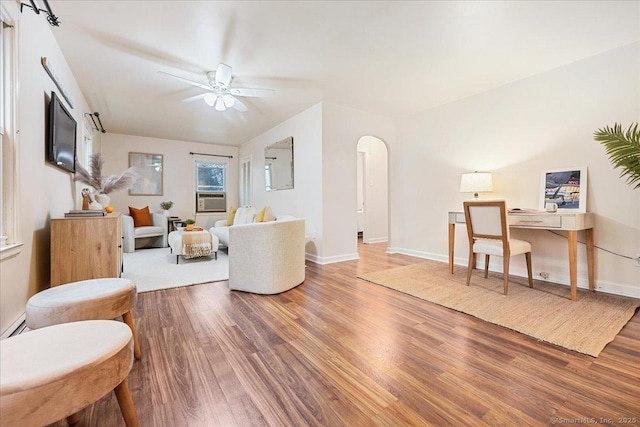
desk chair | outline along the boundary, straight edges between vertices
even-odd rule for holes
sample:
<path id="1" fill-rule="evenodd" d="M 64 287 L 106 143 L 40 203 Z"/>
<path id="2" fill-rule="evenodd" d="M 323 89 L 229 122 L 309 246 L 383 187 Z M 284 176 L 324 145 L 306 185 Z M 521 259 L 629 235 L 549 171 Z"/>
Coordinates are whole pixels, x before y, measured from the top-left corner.
<path id="1" fill-rule="evenodd" d="M 494 255 L 503 257 L 504 285 L 504 295 L 508 294 L 508 278 L 510 257 L 515 255 L 524 254 L 526 259 L 528 274 L 529 287 L 533 287 L 531 260 L 531 244 L 526 241 L 510 238 L 506 210 L 506 204 L 504 200 L 498 201 L 468 201 L 463 203 L 469 241 L 469 260 L 466 284 L 469 285 L 472 271 L 475 266 L 476 254 L 485 254 L 485 268 L 484 277 L 488 278 L 488 268 L 490 256 Z"/>

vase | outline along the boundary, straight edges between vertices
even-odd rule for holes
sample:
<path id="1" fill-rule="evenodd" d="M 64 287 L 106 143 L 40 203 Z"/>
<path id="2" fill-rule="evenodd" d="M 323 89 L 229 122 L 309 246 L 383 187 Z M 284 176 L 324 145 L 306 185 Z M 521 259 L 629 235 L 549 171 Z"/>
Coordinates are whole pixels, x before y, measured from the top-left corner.
<path id="1" fill-rule="evenodd" d="M 171 216 L 169 210 L 164 210 L 164 214 L 166 217 L 170 217 Z"/>
<path id="2" fill-rule="evenodd" d="M 101 193 L 97 193 L 94 197 L 96 201 L 97 202 L 104 208 L 105 208 L 110 205 L 110 198 L 107 194 Z"/>

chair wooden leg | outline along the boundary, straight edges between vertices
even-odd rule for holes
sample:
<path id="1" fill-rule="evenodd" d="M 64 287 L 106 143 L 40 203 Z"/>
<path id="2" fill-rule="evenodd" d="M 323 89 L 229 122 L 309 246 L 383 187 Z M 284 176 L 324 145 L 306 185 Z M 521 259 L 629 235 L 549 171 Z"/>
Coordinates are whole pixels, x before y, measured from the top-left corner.
<path id="1" fill-rule="evenodd" d="M 74 413 L 66 418 L 67 422 L 69 426 L 73 426 L 79 422 L 80 420 L 78 413 Z"/>
<path id="2" fill-rule="evenodd" d="M 470 282 L 471 274 L 474 267 L 475 259 L 475 253 L 471 252 L 470 251 L 469 258 L 467 274 L 466 285 L 469 286 Z"/>
<path id="3" fill-rule="evenodd" d="M 533 289 L 532 269 L 531 256 L 531 252 L 526 252 L 528 253 L 525 253 L 527 267 L 529 287 Z"/>
<path id="4" fill-rule="evenodd" d="M 136 359 L 141 359 L 141 351 L 134 324 L 133 317 L 130 311 L 122 315 L 124 322 L 128 325 L 131 330 L 134 343 L 134 355 Z"/>
<path id="5" fill-rule="evenodd" d="M 504 274 L 503 272 L 504 278 L 503 277 L 504 282 L 504 295 L 508 295 L 508 285 L 509 269 L 509 265 L 510 257 L 508 256 L 504 256 L 503 259 L 503 268 Z"/>
<path id="6" fill-rule="evenodd" d="M 137 416 L 135 410 L 126 379 L 124 379 L 114 390 L 118 402 L 126 425 L 128 427 L 139 427 Z"/>
<path id="7" fill-rule="evenodd" d="M 485 257 L 485 264 L 484 277 L 485 279 L 488 278 L 488 269 L 490 257 L 490 255 L 486 254 Z"/>

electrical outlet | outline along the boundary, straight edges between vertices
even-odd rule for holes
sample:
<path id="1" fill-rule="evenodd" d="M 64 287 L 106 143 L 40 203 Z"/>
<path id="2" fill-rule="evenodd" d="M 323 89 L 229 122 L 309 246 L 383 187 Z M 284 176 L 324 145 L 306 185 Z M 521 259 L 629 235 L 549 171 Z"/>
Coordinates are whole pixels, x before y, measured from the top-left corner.
<path id="1" fill-rule="evenodd" d="M 548 280 L 549 278 L 549 273 L 547 272 L 540 272 L 539 275 L 541 277 L 545 280 Z"/>
<path id="2" fill-rule="evenodd" d="M 640 253 L 637 253 L 634 258 L 636 262 L 636 267 L 640 267 Z"/>

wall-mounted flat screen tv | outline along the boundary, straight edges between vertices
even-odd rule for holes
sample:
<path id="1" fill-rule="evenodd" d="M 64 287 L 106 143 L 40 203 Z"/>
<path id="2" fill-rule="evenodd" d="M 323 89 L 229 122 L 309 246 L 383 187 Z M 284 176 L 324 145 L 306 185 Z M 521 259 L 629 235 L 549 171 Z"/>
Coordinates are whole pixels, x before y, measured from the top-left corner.
<path id="1" fill-rule="evenodd" d="M 75 173 L 76 143 L 76 135 L 77 123 L 58 97 L 55 92 L 52 92 L 49 107 L 49 124 L 47 144 L 47 158 L 50 163 L 66 171 Z"/>

